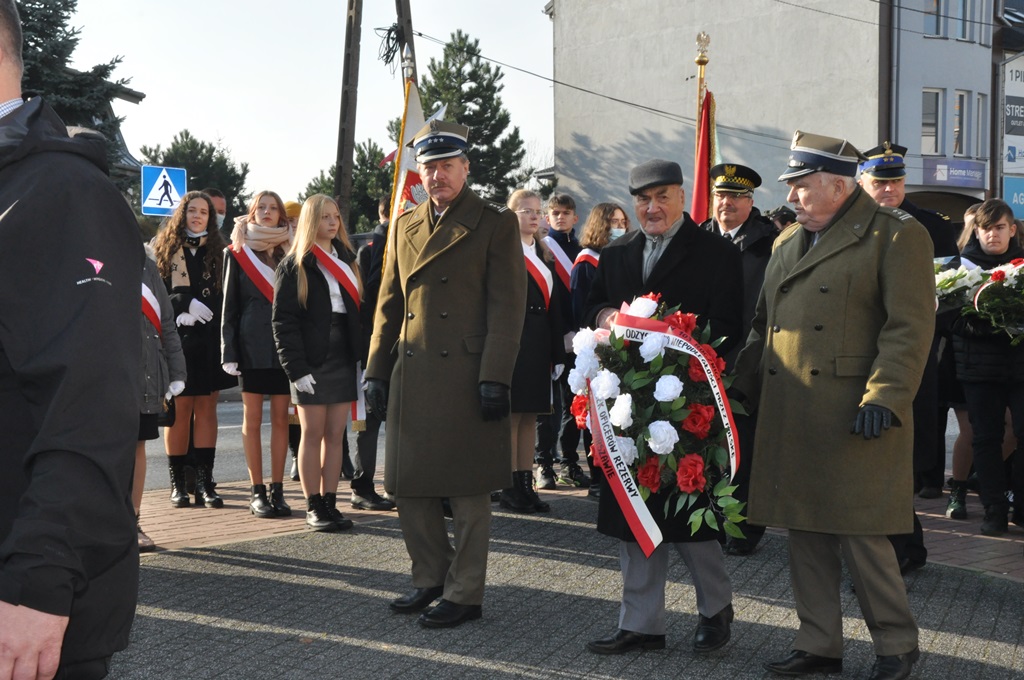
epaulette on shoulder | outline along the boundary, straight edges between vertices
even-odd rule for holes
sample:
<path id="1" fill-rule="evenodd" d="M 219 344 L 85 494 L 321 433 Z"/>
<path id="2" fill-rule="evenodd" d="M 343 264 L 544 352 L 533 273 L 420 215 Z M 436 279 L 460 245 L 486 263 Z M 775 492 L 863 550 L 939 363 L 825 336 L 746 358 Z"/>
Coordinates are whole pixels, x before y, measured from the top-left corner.
<path id="1" fill-rule="evenodd" d="M 949 216 L 943 213 L 937 211 L 933 211 L 935 214 L 943 220 L 948 222 L 951 221 Z"/>
<path id="2" fill-rule="evenodd" d="M 487 201 L 486 206 L 493 211 L 500 214 L 501 213 L 508 212 L 509 208 L 505 205 Z"/>
<path id="3" fill-rule="evenodd" d="M 911 214 L 901 209 L 882 206 L 879 206 L 879 212 L 881 213 L 895 218 L 902 222 L 906 222 L 908 220 L 914 219 Z"/>

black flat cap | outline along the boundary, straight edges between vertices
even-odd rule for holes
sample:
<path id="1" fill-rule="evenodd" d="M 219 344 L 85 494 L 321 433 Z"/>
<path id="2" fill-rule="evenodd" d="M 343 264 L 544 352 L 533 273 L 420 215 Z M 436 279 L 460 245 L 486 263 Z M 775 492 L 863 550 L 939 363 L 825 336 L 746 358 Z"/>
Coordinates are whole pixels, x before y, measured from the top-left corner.
<path id="1" fill-rule="evenodd" d="M 653 159 L 635 167 L 631 171 L 629 177 L 629 190 L 631 195 L 635 195 L 639 192 L 652 186 L 671 185 L 682 185 L 684 180 L 682 170 L 678 163 L 660 159 Z"/>

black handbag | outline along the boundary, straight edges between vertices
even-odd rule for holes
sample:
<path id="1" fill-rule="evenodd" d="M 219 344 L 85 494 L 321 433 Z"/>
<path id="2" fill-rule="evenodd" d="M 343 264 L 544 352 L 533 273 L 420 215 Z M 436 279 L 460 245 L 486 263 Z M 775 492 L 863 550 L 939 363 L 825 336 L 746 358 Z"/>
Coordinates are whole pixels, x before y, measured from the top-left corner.
<path id="1" fill-rule="evenodd" d="M 176 412 L 174 398 L 172 395 L 169 399 L 164 399 L 162 405 L 162 411 L 157 414 L 157 427 L 172 427 L 175 422 Z"/>

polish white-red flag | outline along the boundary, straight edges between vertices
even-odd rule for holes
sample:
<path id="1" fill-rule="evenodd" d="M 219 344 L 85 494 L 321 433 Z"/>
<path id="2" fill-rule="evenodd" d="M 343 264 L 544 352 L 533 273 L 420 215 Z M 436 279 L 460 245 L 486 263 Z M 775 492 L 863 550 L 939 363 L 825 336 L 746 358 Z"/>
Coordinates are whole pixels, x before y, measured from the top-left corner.
<path id="1" fill-rule="evenodd" d="M 432 115 L 425 120 L 417 88 L 412 82 L 406 82 L 406 93 L 405 110 L 402 118 L 401 133 L 402 138 L 399 147 L 385 158 L 382 164 L 397 160 L 395 171 L 390 218 L 392 222 L 405 212 L 413 209 L 428 198 L 416 168 L 415 153 L 407 146 L 426 123 L 432 120 L 443 120 L 447 105 L 443 105 Z"/>

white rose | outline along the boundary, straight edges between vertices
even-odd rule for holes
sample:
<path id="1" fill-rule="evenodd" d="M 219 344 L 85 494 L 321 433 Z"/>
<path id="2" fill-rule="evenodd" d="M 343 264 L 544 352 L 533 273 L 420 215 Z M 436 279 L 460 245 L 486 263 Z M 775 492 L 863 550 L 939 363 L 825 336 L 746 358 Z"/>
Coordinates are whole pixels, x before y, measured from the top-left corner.
<path id="1" fill-rule="evenodd" d="M 659 333 L 650 333 L 645 339 L 641 345 L 639 351 L 643 359 L 648 363 L 654 360 L 655 357 L 663 355 L 666 346 L 669 340 L 666 335 Z"/>
<path id="2" fill-rule="evenodd" d="M 661 420 L 651 423 L 648 428 L 649 432 L 648 438 L 649 448 L 657 454 L 664 455 L 671 453 L 679 439 L 678 431 L 667 421 Z"/>
<path id="3" fill-rule="evenodd" d="M 631 415 L 632 407 L 632 396 L 629 394 L 619 394 L 613 406 L 609 411 L 610 419 L 613 425 L 620 428 L 628 428 L 634 423 Z"/>
<path id="4" fill-rule="evenodd" d="M 633 300 L 629 307 L 629 315 L 645 318 L 650 318 L 657 311 L 658 303 L 650 298 L 644 298 L 640 297 Z"/>
<path id="5" fill-rule="evenodd" d="M 600 364 L 597 355 L 592 352 L 585 352 L 576 357 L 574 367 L 586 378 L 594 378 L 600 369 Z"/>
<path id="6" fill-rule="evenodd" d="M 578 355 L 585 352 L 593 353 L 597 343 L 592 329 L 588 328 L 582 328 L 577 332 L 572 341 L 573 352 Z"/>
<path id="7" fill-rule="evenodd" d="M 661 402 L 672 402 L 680 396 L 683 389 L 683 382 L 673 375 L 664 375 L 656 382 L 654 394 L 655 399 Z"/>
<path id="8" fill-rule="evenodd" d="M 631 465 L 636 460 L 637 454 L 637 448 L 635 443 L 631 438 L 623 437 L 616 437 L 616 444 L 622 458 L 627 465 Z"/>
<path id="9" fill-rule="evenodd" d="M 587 384 L 587 377 L 576 368 L 572 368 L 569 372 L 567 379 L 570 388 L 574 394 L 583 394 L 586 392 Z"/>
<path id="10" fill-rule="evenodd" d="M 592 392 L 596 398 L 606 400 L 616 398 L 619 394 L 619 388 L 620 380 L 618 376 L 604 368 L 596 376 L 591 379 L 591 388 Z"/>

